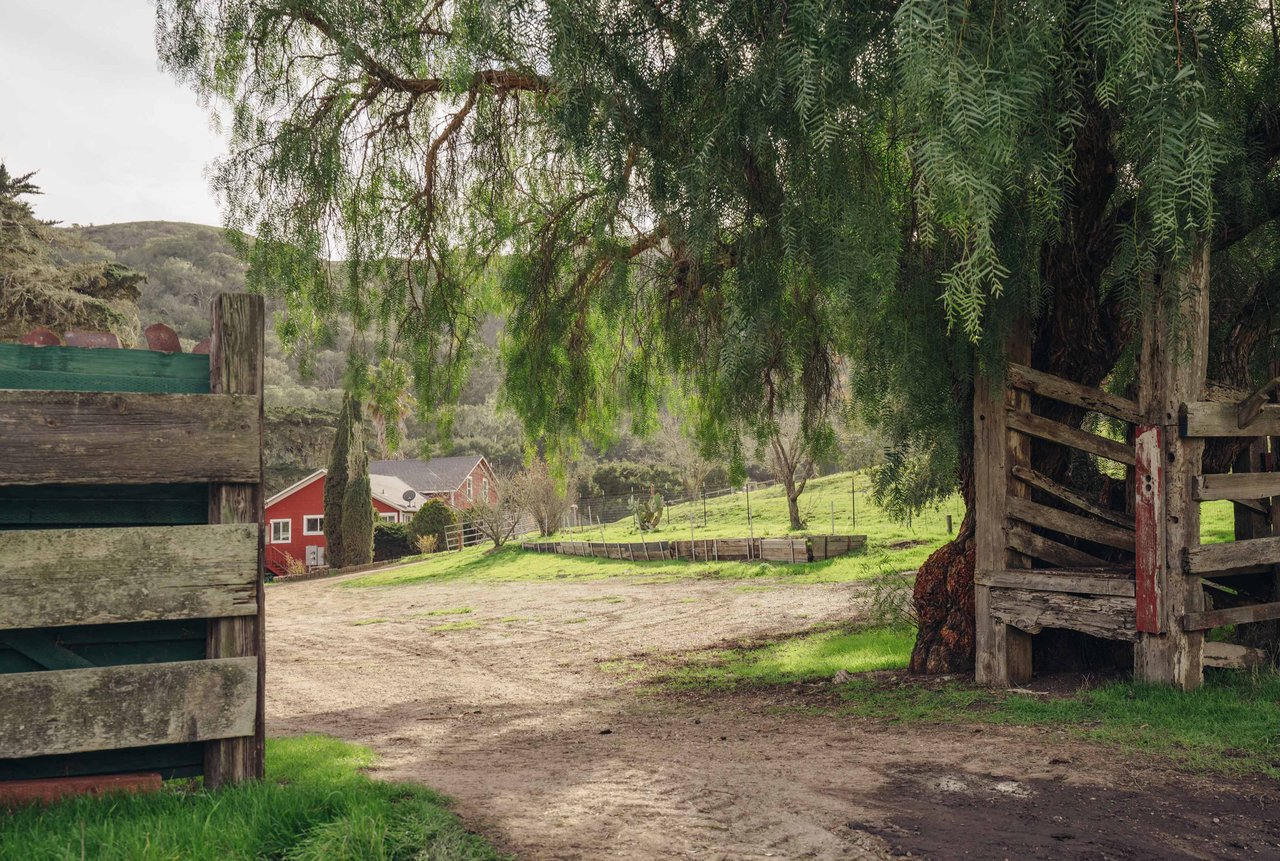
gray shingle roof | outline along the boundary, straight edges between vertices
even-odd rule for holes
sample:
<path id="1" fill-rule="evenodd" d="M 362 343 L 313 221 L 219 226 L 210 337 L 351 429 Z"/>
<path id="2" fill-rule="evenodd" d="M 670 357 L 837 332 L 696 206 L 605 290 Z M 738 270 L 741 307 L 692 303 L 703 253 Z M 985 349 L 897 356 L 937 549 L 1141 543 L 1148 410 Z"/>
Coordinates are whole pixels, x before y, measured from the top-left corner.
<path id="1" fill-rule="evenodd" d="M 478 454 L 449 457 L 436 457 L 429 460 L 379 460 L 370 462 L 369 469 L 370 474 L 395 476 L 420 493 L 445 493 L 459 490 L 465 479 L 482 459 Z"/>

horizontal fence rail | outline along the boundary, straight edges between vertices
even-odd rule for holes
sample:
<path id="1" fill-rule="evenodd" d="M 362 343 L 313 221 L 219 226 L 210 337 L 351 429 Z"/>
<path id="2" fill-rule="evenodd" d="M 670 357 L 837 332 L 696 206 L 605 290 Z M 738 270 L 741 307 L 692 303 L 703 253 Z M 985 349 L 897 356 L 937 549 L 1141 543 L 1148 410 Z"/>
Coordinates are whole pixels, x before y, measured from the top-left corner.
<path id="1" fill-rule="evenodd" d="M 820 535 L 803 538 L 726 538 L 625 542 L 585 541 L 523 542 L 520 548 L 533 552 L 634 561 L 675 560 L 702 561 L 760 561 L 796 564 L 821 561 L 865 548 L 867 537 L 863 535 Z"/>

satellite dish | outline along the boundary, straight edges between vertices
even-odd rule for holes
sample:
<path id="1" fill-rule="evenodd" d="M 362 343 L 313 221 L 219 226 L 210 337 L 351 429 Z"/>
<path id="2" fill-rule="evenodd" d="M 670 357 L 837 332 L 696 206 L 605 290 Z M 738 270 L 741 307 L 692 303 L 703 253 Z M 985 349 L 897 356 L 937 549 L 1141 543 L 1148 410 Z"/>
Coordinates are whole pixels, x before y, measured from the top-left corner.
<path id="1" fill-rule="evenodd" d="M 405 491 L 402 496 L 403 500 L 406 502 L 411 502 L 415 498 L 416 494 L 415 490 L 410 489 Z"/>

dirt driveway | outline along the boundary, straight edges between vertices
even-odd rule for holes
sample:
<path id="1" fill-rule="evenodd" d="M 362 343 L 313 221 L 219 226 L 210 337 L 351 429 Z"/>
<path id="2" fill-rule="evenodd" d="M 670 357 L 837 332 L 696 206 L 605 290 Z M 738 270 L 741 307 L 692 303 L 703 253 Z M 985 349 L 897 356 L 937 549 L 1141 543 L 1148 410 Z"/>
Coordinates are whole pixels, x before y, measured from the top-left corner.
<path id="1" fill-rule="evenodd" d="M 268 720 L 270 734 L 322 732 L 370 745 L 384 757 L 377 776 L 423 782 L 454 797 L 463 819 L 520 859 L 876 859 L 893 857 L 1001 859 L 1280 858 L 1280 827 L 1273 813 L 1280 794 L 1269 782 L 1221 783 L 1118 760 L 1114 752 L 1071 741 L 1060 732 L 979 727 L 897 727 L 874 721 L 798 713 L 786 693 L 684 697 L 642 694 L 622 675 L 599 668 L 604 659 L 702 648 L 724 640 L 793 631 L 857 616 L 860 594 L 856 585 L 771 586 L 717 581 L 653 583 L 616 579 L 546 583 L 439 583 L 372 589 L 342 589 L 331 580 L 283 585 L 268 590 Z M 426 615 L 464 606 L 469 614 Z"/>

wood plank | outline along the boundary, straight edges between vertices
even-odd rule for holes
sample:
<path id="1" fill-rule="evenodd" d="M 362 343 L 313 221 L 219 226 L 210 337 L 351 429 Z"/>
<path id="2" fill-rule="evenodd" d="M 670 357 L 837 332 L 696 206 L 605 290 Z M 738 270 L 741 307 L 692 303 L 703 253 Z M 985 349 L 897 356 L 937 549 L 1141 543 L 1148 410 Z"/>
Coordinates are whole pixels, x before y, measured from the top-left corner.
<path id="1" fill-rule="evenodd" d="M 173 619 L 188 619 L 257 614 L 258 524 L 198 525 L 194 526 L 0 531 L 0 630 L 9 629 Z"/>
<path id="2" fill-rule="evenodd" d="M 1159 425 L 1142 425 L 1136 429 L 1135 448 L 1137 458 L 1134 487 L 1135 513 L 1135 548 L 1136 620 L 1137 630 L 1144 633 L 1158 634 L 1164 629 L 1162 599 L 1166 565 L 1166 548 L 1160 531 L 1165 519 L 1165 495 L 1162 450 L 1163 446 L 1163 431 Z"/>
<path id="3" fill-rule="evenodd" d="M 0 807 L 12 807 L 17 805 L 38 803 L 47 804 L 65 798 L 84 795 L 95 796 L 104 794 L 150 792 L 160 791 L 164 786 L 160 773 L 115 774 L 2 781 L 0 785 Z"/>
<path id="4" fill-rule="evenodd" d="M 258 432 L 254 440 L 253 474 L 246 480 L 209 485 L 209 523 L 253 524 L 257 529 L 256 615 L 224 618 L 208 622 L 205 653 L 211 658 L 231 658 L 252 657 L 256 664 L 256 685 L 254 719 L 248 730 L 237 738 L 220 738 L 205 745 L 204 770 L 205 785 L 214 789 L 225 784 L 260 778 L 264 775 L 265 739 L 265 590 L 261 573 L 263 569 L 263 470 L 262 453 L 264 345 L 265 310 L 262 297 L 243 294 L 223 294 L 214 299 L 211 310 L 210 391 L 252 399 L 255 405 Z"/>
<path id="5" fill-rule="evenodd" d="M 1203 666 L 1231 669 L 1246 669 L 1267 666 L 1268 658 L 1264 650 L 1243 645 L 1210 641 L 1203 644 Z"/>
<path id="6" fill-rule="evenodd" d="M 1084 597 L 1067 593 L 1018 589 L 992 588 L 990 600 L 993 617 L 1008 625 L 1029 633 L 1037 633 L 1044 628 L 1067 628 L 1107 639 L 1131 641 L 1138 637 L 1134 622 L 1134 599 L 1118 596 Z"/>
<path id="7" fill-rule="evenodd" d="M 1135 456 L 1132 447 L 1120 442 L 1036 415 L 1010 411 L 1007 420 L 1009 428 L 1049 441 L 1130 466 L 1135 464 Z"/>
<path id="8" fill-rule="evenodd" d="M 1036 591 L 1049 591 L 1098 595 L 1134 597 L 1135 591 L 1133 579 L 1110 576 L 1096 576 L 1069 570 L 1044 570 L 1014 569 L 975 575 L 975 582 L 985 586 Z"/>
<path id="9" fill-rule="evenodd" d="M 1142 419 L 1137 403 L 1121 396 L 1111 394 L 1099 389 L 1061 378 L 1018 363 L 1010 363 L 1008 373 L 1009 383 L 1038 395 L 1077 406 L 1089 411 L 1106 415 L 1136 424 Z"/>
<path id="10" fill-rule="evenodd" d="M 1188 401 L 1183 408 L 1182 435 L 1189 438 L 1280 436 L 1280 404 L 1266 404 L 1261 407 L 1258 414 L 1246 428 L 1239 428 L 1236 404 L 1205 401 Z"/>
<path id="11" fill-rule="evenodd" d="M 1280 619 L 1280 602 L 1267 603 L 1211 610 L 1185 614 L 1182 618 L 1182 628 L 1186 631 L 1201 631 L 1228 625 L 1243 624 Z"/>
<path id="12" fill-rule="evenodd" d="M 1134 533 L 1131 529 L 1074 514 L 1025 499 L 1011 496 L 1007 501 L 1009 516 L 1023 522 L 1094 543 L 1132 552 L 1134 548 Z"/>
<path id="13" fill-rule="evenodd" d="M 1207 501 L 1224 499 L 1242 501 L 1255 501 L 1280 496 L 1280 472 L 1252 472 L 1250 473 L 1206 474 L 1195 477 L 1194 493 L 1197 501 Z"/>
<path id="14" fill-rule="evenodd" d="M 1008 546 L 1018 552 L 1058 567 L 1067 568 L 1082 568 L 1107 566 L 1106 561 L 1089 553 L 1033 533 L 1029 529 L 1013 527 L 1007 531 Z"/>
<path id="15" fill-rule="evenodd" d="M 975 679 L 978 684 L 1001 687 L 1009 685 L 1005 626 L 993 618 L 990 611 L 990 587 L 981 583 L 978 578 L 1005 567 L 1005 496 L 1008 483 L 1004 387 L 984 376 L 979 376 L 974 383 L 973 407 L 975 508 Z"/>
<path id="16" fill-rule="evenodd" d="M 1094 516 L 1122 526 L 1133 528 L 1133 516 L 1126 513 L 1112 510 L 1090 500 L 1081 494 L 1054 481 L 1048 477 L 1029 467 L 1016 463 L 1011 469 L 1014 476 L 1032 486 L 1052 496 Z"/>
<path id="17" fill-rule="evenodd" d="M 1237 408 L 1237 426 L 1242 429 L 1248 429 L 1259 415 L 1273 392 L 1280 389 L 1280 376 L 1276 376 L 1259 388 L 1240 401 Z"/>
<path id="18" fill-rule="evenodd" d="M 133 665 L 0 675 L 0 703 L 4 703 L 5 720 L 0 722 L 0 758 L 17 758 L 177 743 L 253 734 L 257 679 L 257 658 L 247 657 L 141 665 Z"/>
<path id="19" fill-rule="evenodd" d="M 1183 551 L 1183 574 L 1191 576 L 1211 576 L 1260 565 L 1271 565 L 1280 564 L 1280 536 L 1269 537 L 1197 546 Z"/>
<path id="20" fill-rule="evenodd" d="M 0 390 L 0 485 L 72 484 L 137 484 L 228 481 L 259 482 L 262 423 L 257 396 Z"/>

